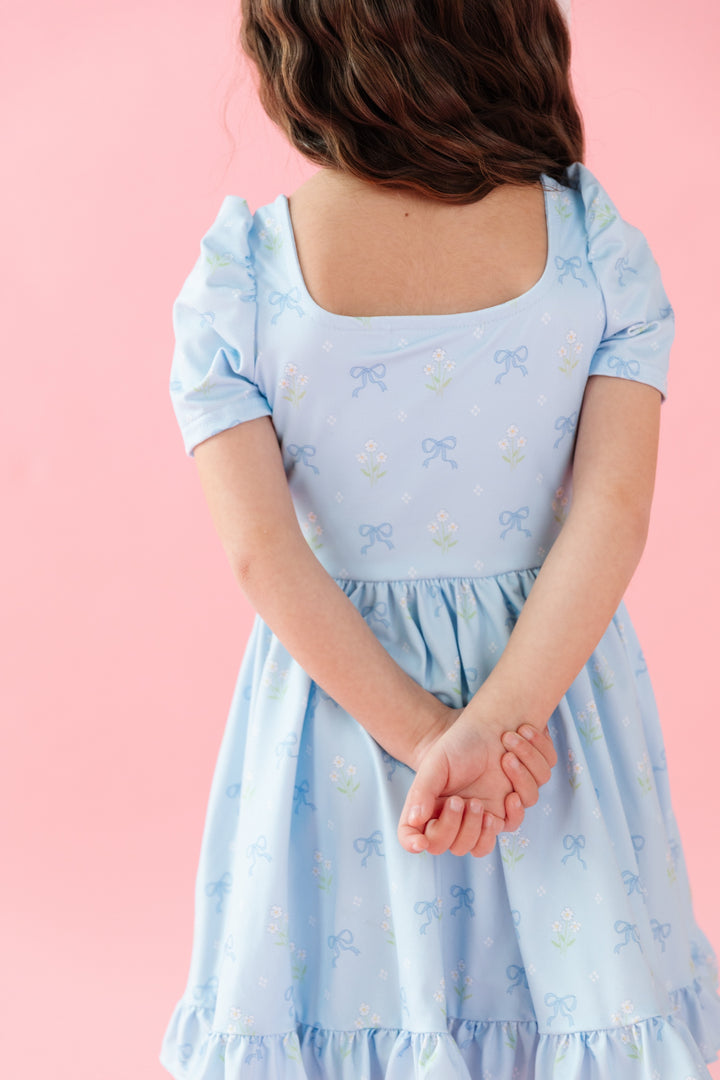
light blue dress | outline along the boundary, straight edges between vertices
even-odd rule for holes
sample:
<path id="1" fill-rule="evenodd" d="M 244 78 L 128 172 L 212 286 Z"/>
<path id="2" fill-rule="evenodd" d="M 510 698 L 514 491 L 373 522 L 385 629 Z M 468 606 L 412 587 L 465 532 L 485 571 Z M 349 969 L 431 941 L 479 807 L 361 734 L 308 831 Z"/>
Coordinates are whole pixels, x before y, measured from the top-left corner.
<path id="1" fill-rule="evenodd" d="M 683 849 L 671 801 L 662 732 L 647 666 L 623 601 L 593 653 L 549 719 L 559 762 L 518 831 L 501 834 L 489 857 L 409 855 L 396 840 L 397 821 L 413 776 L 307 675 L 258 615 L 244 653 L 211 788 L 196 884 L 194 936 L 187 985 L 169 1020 L 159 1059 L 176 1080 L 412 1080 L 630 1080 L 706 1080 L 720 1044 L 716 955 L 694 917 Z M 575 162 L 562 185 L 543 175 L 550 252 L 542 278 L 519 298 L 471 313 L 357 318 L 329 313 L 312 301 L 302 278 L 285 194 L 251 214 L 243 198 L 226 196 L 173 309 L 176 343 L 169 390 L 187 453 L 210 435 L 246 420 L 270 414 L 279 439 L 297 518 L 310 547 L 398 664 L 424 687 L 453 707 L 467 702 L 495 666 L 572 502 L 572 453 L 586 381 L 593 374 L 640 380 L 664 393 L 675 318 L 645 236 L 624 219 L 590 170 Z"/>

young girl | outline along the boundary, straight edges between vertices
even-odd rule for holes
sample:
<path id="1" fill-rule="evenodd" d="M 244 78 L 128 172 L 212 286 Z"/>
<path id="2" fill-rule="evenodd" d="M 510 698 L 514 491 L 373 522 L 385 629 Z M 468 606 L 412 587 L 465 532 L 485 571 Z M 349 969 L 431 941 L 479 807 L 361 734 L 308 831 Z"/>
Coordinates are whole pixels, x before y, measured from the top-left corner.
<path id="1" fill-rule="evenodd" d="M 650 248 L 584 163 L 583 128 L 569 80 L 570 41 L 556 0 L 242 0 L 242 45 L 257 67 L 262 103 L 296 148 L 320 167 L 307 183 L 251 213 L 243 198 L 226 196 L 173 309 L 176 345 L 169 388 L 186 450 L 194 458 L 215 526 L 240 585 L 258 612 L 241 666 L 211 790 L 197 880 L 195 933 L 188 983 L 165 1032 L 160 1061 L 176 1079 L 528 1080 L 619 1078 L 706 1080 L 720 1041 L 716 956 L 693 916 L 689 883 L 670 795 L 661 727 L 643 654 L 622 598 L 646 543 L 674 317 Z"/>

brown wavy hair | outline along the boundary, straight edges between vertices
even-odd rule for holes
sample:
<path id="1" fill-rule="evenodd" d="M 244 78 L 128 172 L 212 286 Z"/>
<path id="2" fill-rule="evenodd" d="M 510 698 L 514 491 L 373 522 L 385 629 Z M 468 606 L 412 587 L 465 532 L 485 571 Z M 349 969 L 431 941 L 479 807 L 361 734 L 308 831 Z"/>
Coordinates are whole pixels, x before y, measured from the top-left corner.
<path id="1" fill-rule="evenodd" d="M 565 18 L 556 0 L 240 0 L 239 44 L 259 74 L 258 92 L 265 111 L 307 159 L 389 188 L 411 188 L 423 195 L 457 204 L 479 201 L 499 184 L 530 184 L 539 181 L 541 172 L 566 184 L 565 166 L 584 158 L 583 123 L 570 81 L 571 42 Z"/>

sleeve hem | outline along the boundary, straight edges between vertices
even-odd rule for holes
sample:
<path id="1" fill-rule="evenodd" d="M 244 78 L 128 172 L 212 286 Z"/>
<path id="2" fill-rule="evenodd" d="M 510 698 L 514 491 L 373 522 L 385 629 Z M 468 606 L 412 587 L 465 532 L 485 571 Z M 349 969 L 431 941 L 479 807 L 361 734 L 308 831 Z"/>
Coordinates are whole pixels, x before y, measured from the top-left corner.
<path id="1" fill-rule="evenodd" d="M 184 426 L 182 433 L 186 454 L 190 457 L 194 457 L 194 448 L 201 442 L 213 435 L 250 420 L 265 416 L 272 416 L 272 411 L 266 402 L 256 398 L 240 416 L 236 407 L 222 406 L 209 412 L 204 412 L 202 416 Z"/>
<path id="2" fill-rule="evenodd" d="M 637 382 L 642 382 L 652 386 L 659 390 L 662 396 L 663 403 L 667 397 L 667 383 L 660 373 L 652 370 L 641 370 L 639 374 L 635 376 L 630 376 L 614 370 L 598 367 L 598 370 L 589 370 L 588 375 L 588 379 L 594 375 L 603 375 L 618 378 L 624 378 L 628 381 Z"/>

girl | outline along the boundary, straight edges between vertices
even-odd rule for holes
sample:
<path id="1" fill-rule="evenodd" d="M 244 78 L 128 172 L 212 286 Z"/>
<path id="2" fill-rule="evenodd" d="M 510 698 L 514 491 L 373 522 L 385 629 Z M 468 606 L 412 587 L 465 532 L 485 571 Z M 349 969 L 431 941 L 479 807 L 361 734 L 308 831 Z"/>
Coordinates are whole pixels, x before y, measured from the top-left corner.
<path id="1" fill-rule="evenodd" d="M 297 148 L 320 167 L 306 184 L 251 213 L 243 198 L 226 196 L 173 309 L 176 344 L 169 388 L 187 453 L 194 458 L 215 526 L 239 583 L 258 612 L 242 663 L 214 776 L 197 878 L 195 934 L 188 983 L 165 1032 L 160 1060 L 174 1077 L 489 1080 L 624 1077 L 706 1080 L 720 1040 L 716 958 L 695 917 L 669 790 L 661 728 L 642 651 L 622 599 L 647 537 L 674 315 L 649 246 L 585 165 L 582 123 L 569 81 L 569 31 L 554 0 L 243 0 L 241 41 L 257 69 L 261 102 Z"/>

